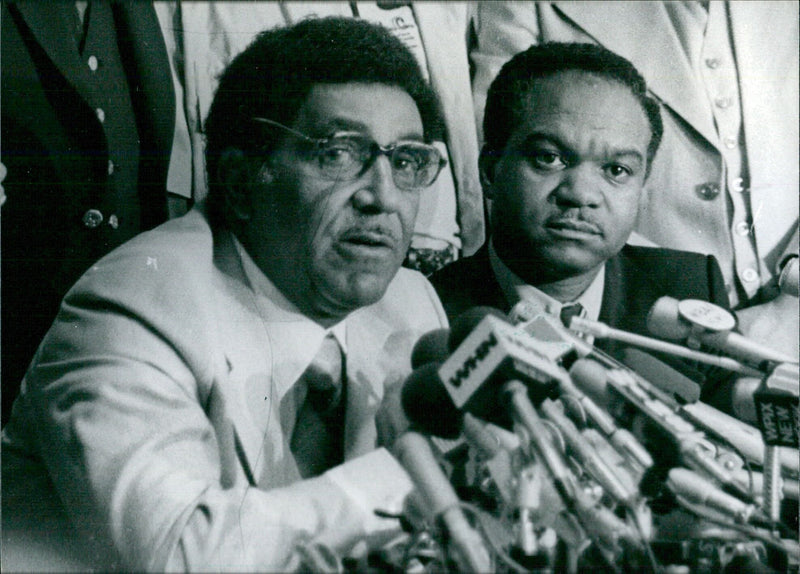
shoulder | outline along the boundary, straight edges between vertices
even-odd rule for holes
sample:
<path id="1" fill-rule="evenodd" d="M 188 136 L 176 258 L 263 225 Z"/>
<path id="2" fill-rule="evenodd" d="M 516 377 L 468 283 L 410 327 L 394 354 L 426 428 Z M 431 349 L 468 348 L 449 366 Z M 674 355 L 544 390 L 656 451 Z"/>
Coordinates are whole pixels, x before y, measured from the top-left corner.
<path id="1" fill-rule="evenodd" d="M 465 311 L 476 306 L 489 306 L 503 308 L 507 306 L 490 264 L 486 247 L 484 246 L 474 255 L 460 259 L 438 271 L 431 276 L 431 280 L 451 320 Z"/>
<path id="2" fill-rule="evenodd" d="M 447 291 L 463 291 L 468 290 L 474 285 L 485 284 L 486 278 L 494 276 L 491 268 L 485 246 L 471 256 L 459 259 L 434 273 L 430 278 L 431 282 L 440 294 Z"/>
<path id="3" fill-rule="evenodd" d="M 617 256 L 609 260 L 607 268 L 618 275 L 631 287 L 636 286 L 658 293 L 670 295 L 677 298 L 697 298 L 711 301 L 728 307 L 728 299 L 720 267 L 714 256 L 695 252 L 653 247 L 647 247 L 626 245 Z"/>
<path id="4" fill-rule="evenodd" d="M 656 247 L 625 245 L 617 258 L 627 265 L 643 266 L 649 269 L 658 270 L 669 273 L 679 270 L 700 270 L 706 268 L 715 257 L 695 252 Z"/>
<path id="5" fill-rule="evenodd" d="M 134 310 L 168 310 L 190 297 L 191 293 L 201 290 L 210 283 L 209 277 L 213 270 L 214 238 L 205 216 L 196 210 L 184 216 L 170 221 L 150 231 L 141 234 L 109 253 L 94 264 L 67 293 L 64 303 L 80 306 L 104 304 Z"/>

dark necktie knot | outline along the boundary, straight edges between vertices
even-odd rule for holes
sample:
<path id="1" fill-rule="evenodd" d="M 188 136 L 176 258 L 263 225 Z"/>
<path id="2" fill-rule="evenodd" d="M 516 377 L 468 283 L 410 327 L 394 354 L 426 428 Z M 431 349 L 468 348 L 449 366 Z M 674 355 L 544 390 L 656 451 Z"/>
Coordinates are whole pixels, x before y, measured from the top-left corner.
<path id="1" fill-rule="evenodd" d="M 560 318 L 563 324 L 568 328 L 573 317 L 582 317 L 584 310 L 583 306 L 579 303 L 574 303 L 572 304 L 562 306 L 560 313 Z"/>

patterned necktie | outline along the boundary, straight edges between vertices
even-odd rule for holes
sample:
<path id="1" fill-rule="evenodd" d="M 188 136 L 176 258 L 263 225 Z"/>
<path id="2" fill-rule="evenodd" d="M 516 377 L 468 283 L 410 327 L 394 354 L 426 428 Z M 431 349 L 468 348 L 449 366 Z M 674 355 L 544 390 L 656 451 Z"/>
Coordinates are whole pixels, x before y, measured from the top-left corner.
<path id="1" fill-rule="evenodd" d="M 298 412 L 290 443 L 290 447 L 295 457 L 302 478 L 314 477 L 344 461 L 344 439 L 345 399 L 346 389 L 343 383 L 346 379 L 343 352 L 335 337 L 329 333 L 309 366 L 301 376 L 299 382 L 305 385 L 307 391 L 305 400 Z"/>
<path id="2" fill-rule="evenodd" d="M 584 309 L 580 303 L 575 303 L 568 305 L 562 306 L 560 313 L 560 318 L 562 322 L 565 326 L 569 328 L 571 321 L 573 317 L 580 317 L 583 315 Z"/>

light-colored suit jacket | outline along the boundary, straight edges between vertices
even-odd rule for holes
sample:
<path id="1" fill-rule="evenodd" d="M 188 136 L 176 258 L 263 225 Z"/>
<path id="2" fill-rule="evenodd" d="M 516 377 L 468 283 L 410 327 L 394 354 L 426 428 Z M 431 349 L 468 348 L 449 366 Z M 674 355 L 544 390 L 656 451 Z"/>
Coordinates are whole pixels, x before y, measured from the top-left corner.
<path id="1" fill-rule="evenodd" d="M 598 43 L 631 61 L 644 76 L 652 94 L 663 104 L 664 135 L 644 191 L 636 232 L 659 246 L 714 255 L 720 264 L 733 306 L 738 303 L 734 286 L 747 269 L 756 270 L 767 300 L 773 296 L 778 267 L 788 253 L 798 253 L 799 152 L 798 2 L 727 2 L 740 85 L 745 153 L 749 170 L 749 194 L 744 194 L 753 223 L 754 242 L 740 241 L 734 249 L 735 222 L 730 212 L 734 191 L 727 185 L 721 150 L 721 138 L 716 132 L 708 96 L 698 86 L 675 29 L 688 24 L 672 21 L 662 2 L 478 2 L 475 19 L 477 45 L 471 55 L 475 66 L 474 97 L 478 122 L 482 122 L 487 89 L 504 62 L 532 44 L 551 41 Z M 797 299 L 777 302 L 772 310 L 760 305 L 753 310 L 762 327 L 749 333 L 753 336 L 784 330 L 783 350 L 797 353 Z M 710 184 L 723 191 L 713 199 L 700 193 Z"/>
<path id="2" fill-rule="evenodd" d="M 397 521 L 379 519 L 372 513 L 376 506 L 398 511 L 410 486 L 409 479 L 386 451 L 373 452 L 378 441 L 375 416 L 387 386 L 401 382 L 410 370 L 410 349 L 422 333 L 447 325 L 444 312 L 429 282 L 419 273 L 401 268 L 381 301 L 347 316 L 347 415 L 345 429 L 345 464 L 317 478 L 301 482 L 283 430 L 277 387 L 280 379 L 278 349 L 292 349 L 282 341 L 284 314 L 263 318 L 229 231 L 213 234 L 202 212 L 197 209 L 137 238 L 100 260 L 70 291 L 24 382 L 24 391 L 3 434 L 4 565 L 9 542 L 35 553 L 45 546 L 23 524 L 28 517 L 49 541 L 58 541 L 64 527 L 89 536 L 64 542 L 72 558 L 138 570 L 237 570 L 284 571 L 298 566 L 300 545 L 323 544 L 342 555 L 399 532 Z M 65 511 L 73 526 L 59 522 Z"/>

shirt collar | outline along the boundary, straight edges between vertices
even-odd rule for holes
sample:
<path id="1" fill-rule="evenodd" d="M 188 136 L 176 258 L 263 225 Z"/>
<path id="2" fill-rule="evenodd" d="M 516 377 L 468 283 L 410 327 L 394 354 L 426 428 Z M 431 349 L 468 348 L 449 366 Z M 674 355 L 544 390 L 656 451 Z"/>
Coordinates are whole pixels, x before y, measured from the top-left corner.
<path id="1" fill-rule="evenodd" d="M 512 307 L 520 301 L 532 301 L 545 309 L 548 314 L 559 317 L 562 306 L 579 303 L 585 308 L 585 318 L 596 321 L 599 317 L 604 286 L 605 270 L 605 265 L 603 265 L 589 286 L 576 300 L 562 303 L 551 297 L 537 288 L 527 283 L 514 273 L 498 256 L 490 239 L 489 246 L 489 260 L 494 273 L 506 298 Z"/>

